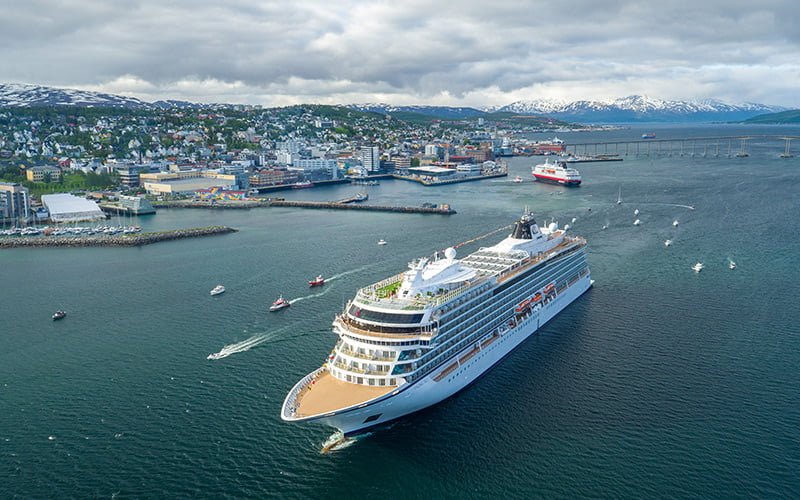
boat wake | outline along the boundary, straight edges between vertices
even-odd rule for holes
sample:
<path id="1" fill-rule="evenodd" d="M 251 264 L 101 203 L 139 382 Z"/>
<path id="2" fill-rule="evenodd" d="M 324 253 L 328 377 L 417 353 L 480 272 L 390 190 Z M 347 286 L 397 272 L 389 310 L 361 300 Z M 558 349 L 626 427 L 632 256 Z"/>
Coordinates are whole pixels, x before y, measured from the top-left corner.
<path id="1" fill-rule="evenodd" d="M 371 434 L 369 433 L 359 434 L 355 436 L 345 437 L 341 431 L 337 431 L 326 439 L 322 446 L 320 453 L 325 454 L 329 452 L 339 451 L 347 448 L 355 444 L 358 440 Z"/>
<path id="2" fill-rule="evenodd" d="M 274 338 L 277 334 L 277 332 L 255 335 L 243 341 L 236 343 L 224 346 L 219 352 L 208 355 L 206 359 L 216 360 L 221 359 L 233 354 L 244 352 L 254 347 L 264 343 Z"/>
<path id="3" fill-rule="evenodd" d="M 340 273 L 332 276 L 330 278 L 326 278 L 326 282 L 332 281 L 352 274 L 359 273 L 365 270 L 370 267 L 374 266 L 374 264 L 369 264 L 358 268 Z"/>
<path id="4" fill-rule="evenodd" d="M 318 297 L 322 296 L 328 293 L 331 289 L 332 288 L 325 288 L 322 292 L 292 299 L 288 301 L 290 304 L 294 304 L 301 301 Z M 331 280 L 327 280 L 325 281 L 329 281 Z"/>

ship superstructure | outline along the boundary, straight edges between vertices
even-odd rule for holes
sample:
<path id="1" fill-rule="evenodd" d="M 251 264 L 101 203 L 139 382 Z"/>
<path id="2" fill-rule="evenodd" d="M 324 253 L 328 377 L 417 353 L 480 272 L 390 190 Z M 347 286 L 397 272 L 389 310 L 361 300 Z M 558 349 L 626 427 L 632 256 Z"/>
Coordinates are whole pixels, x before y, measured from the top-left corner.
<path id="1" fill-rule="evenodd" d="M 591 286 L 590 272 L 584 257 L 585 239 L 564 233 L 555 223 L 541 229 L 529 212 L 514 224 L 512 233 L 494 246 L 485 247 L 458 260 L 455 248 L 410 263 L 407 271 L 359 290 L 333 322 L 333 328 L 339 339 L 322 367 L 307 375 L 294 386 L 285 399 L 281 415 L 286 421 L 315 421 L 338 428 L 348 434 L 391 420 L 434 404 L 462 389 L 491 367 Z"/>

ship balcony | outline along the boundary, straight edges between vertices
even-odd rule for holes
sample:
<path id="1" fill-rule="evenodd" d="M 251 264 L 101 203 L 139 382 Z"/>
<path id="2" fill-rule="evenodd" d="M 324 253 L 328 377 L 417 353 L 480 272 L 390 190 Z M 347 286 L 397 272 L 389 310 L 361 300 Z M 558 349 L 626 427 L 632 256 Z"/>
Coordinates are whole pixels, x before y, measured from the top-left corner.
<path id="1" fill-rule="evenodd" d="M 337 352 L 344 354 L 348 356 L 365 360 L 370 361 L 377 361 L 390 362 L 395 360 L 396 356 L 371 355 L 368 353 L 363 353 L 344 348 L 339 348 Z"/>
<path id="2" fill-rule="evenodd" d="M 337 368 L 350 373 L 368 375 L 385 376 L 389 375 L 388 369 L 381 370 L 377 369 L 365 368 L 356 367 L 346 363 L 342 363 L 341 361 L 336 361 L 331 364 Z"/>
<path id="3" fill-rule="evenodd" d="M 387 333 L 361 327 L 357 325 L 353 321 L 349 320 L 343 315 L 338 315 L 333 323 L 336 333 L 342 335 L 353 335 L 365 337 L 392 339 L 393 340 L 429 340 L 436 336 L 437 332 L 432 330 L 420 330 L 403 333 Z"/>

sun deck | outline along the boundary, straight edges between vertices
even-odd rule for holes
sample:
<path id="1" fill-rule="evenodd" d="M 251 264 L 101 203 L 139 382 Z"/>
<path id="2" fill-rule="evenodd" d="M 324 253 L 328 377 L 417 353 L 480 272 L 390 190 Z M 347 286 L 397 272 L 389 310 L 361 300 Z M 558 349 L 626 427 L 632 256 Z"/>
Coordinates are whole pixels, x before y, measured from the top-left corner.
<path id="1" fill-rule="evenodd" d="M 333 377 L 328 370 L 323 370 L 305 387 L 301 389 L 297 396 L 295 416 L 301 418 L 324 414 L 366 402 L 395 390 L 396 386 L 377 387 L 360 385 L 346 382 Z"/>

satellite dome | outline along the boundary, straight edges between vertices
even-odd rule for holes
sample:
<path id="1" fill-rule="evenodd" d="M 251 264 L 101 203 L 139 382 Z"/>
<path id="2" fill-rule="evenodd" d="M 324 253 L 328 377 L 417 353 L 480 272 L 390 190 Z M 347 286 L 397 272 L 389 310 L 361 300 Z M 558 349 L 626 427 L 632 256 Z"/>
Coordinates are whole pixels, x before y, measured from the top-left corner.
<path id="1" fill-rule="evenodd" d="M 555 232 L 558 228 L 558 227 L 557 223 L 553 222 L 551 223 L 550 223 L 548 227 L 550 232 Z"/>
<path id="2" fill-rule="evenodd" d="M 455 259 L 457 253 L 455 249 L 451 247 L 445 250 L 444 254 L 447 259 Z"/>

